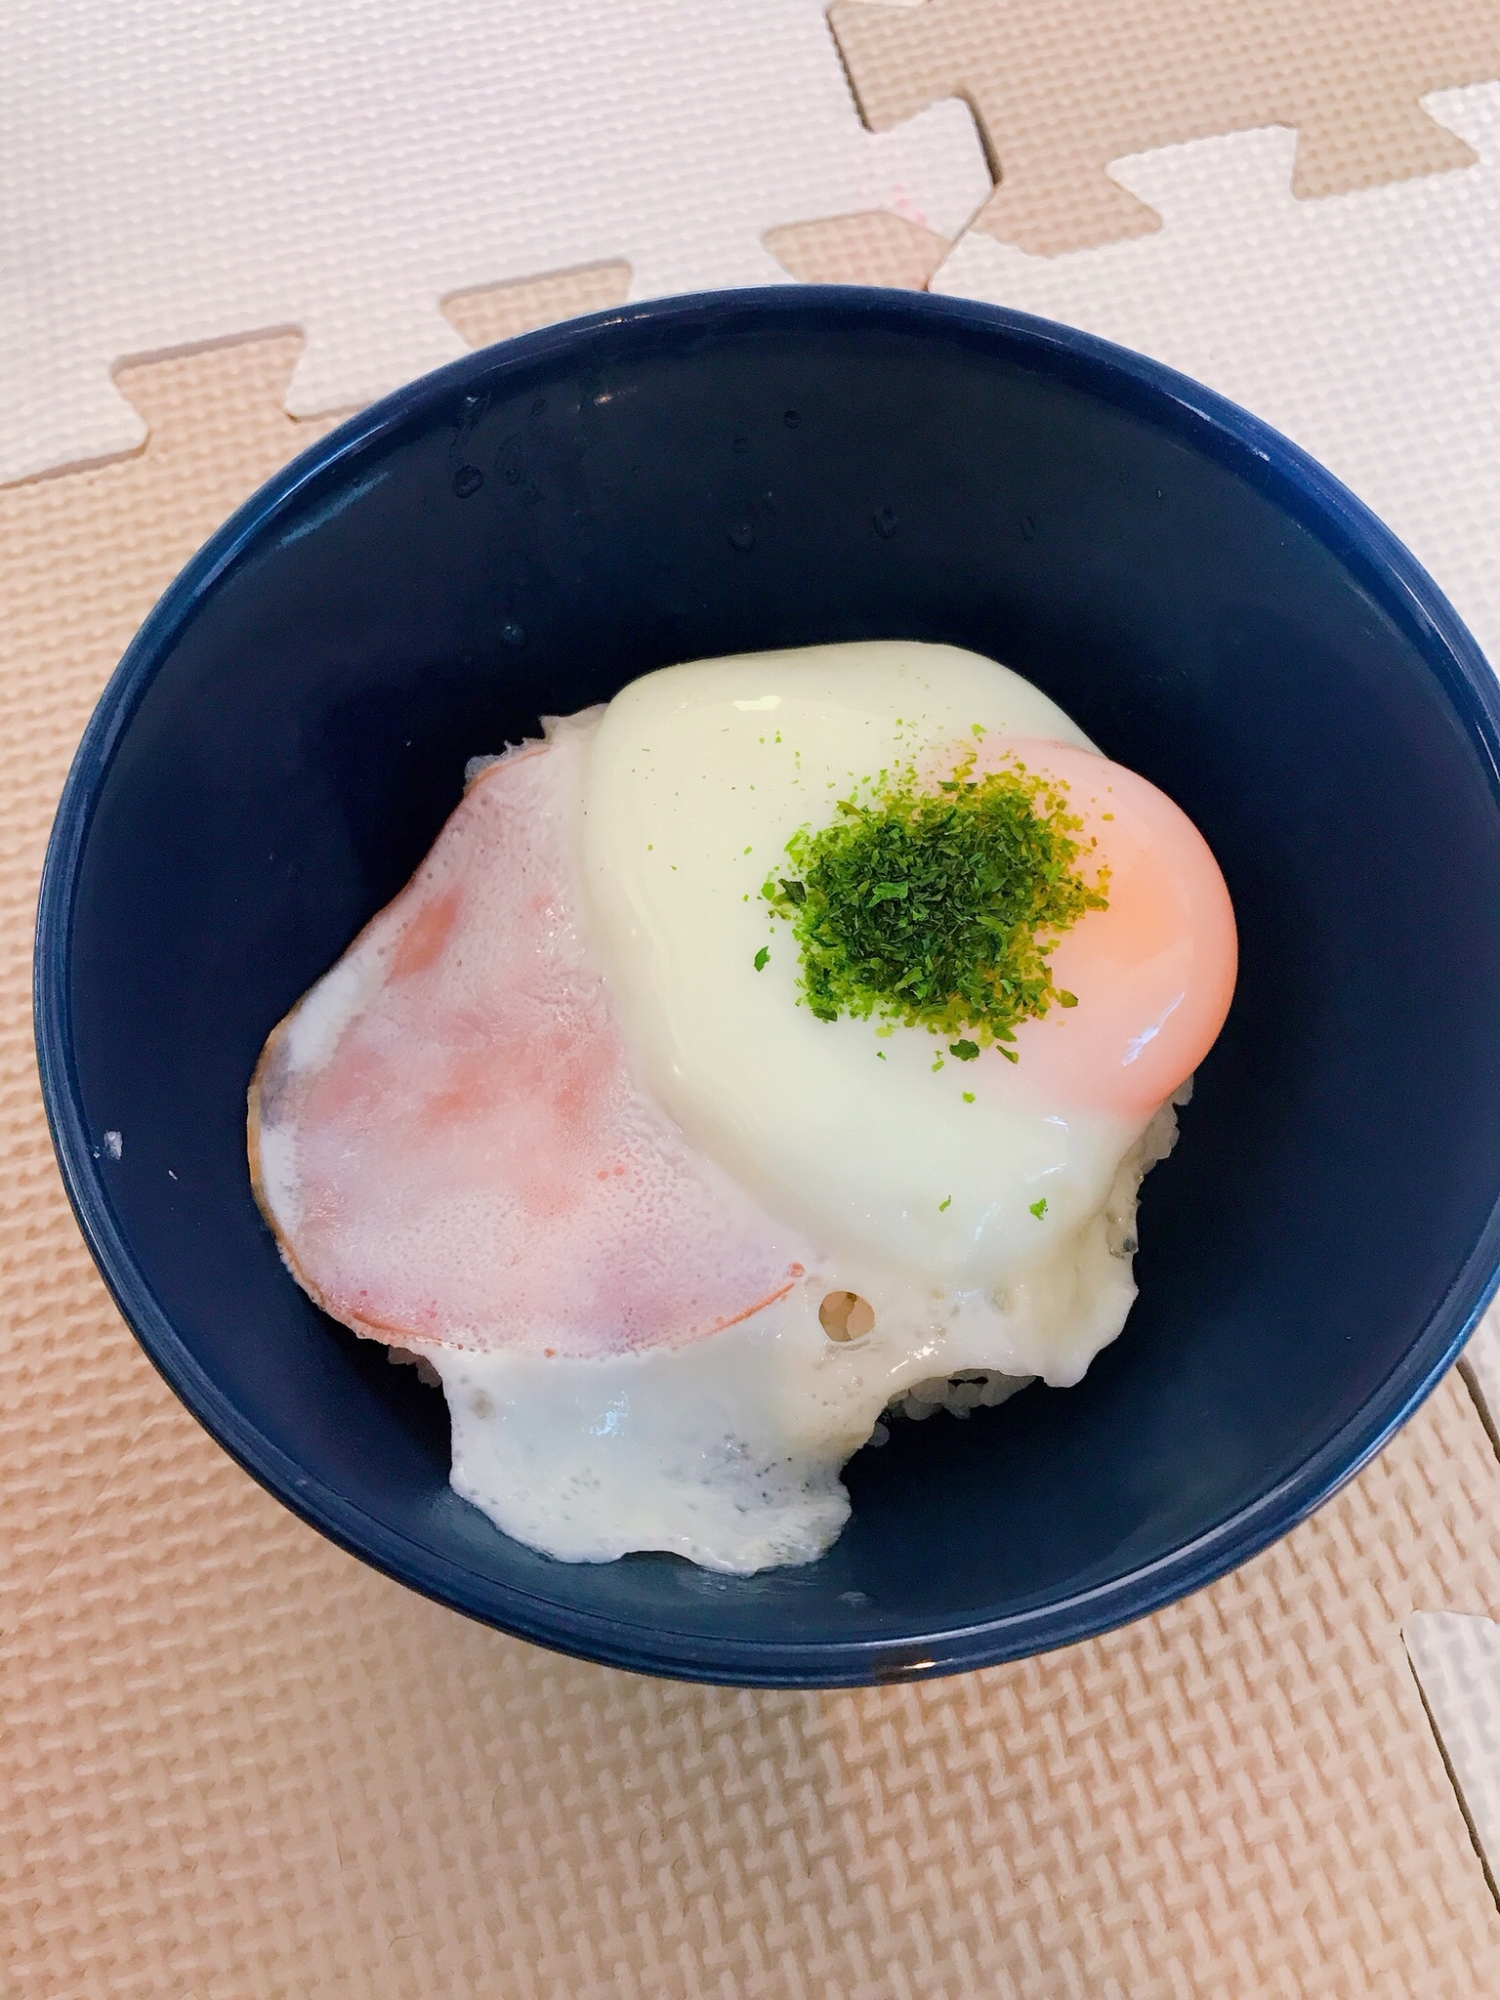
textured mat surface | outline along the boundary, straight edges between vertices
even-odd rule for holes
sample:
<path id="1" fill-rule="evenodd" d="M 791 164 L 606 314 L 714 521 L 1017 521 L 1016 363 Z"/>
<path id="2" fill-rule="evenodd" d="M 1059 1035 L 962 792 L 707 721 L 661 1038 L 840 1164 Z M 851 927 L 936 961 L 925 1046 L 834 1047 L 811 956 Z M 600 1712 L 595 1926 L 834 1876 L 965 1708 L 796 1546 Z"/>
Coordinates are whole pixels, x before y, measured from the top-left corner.
<path id="1" fill-rule="evenodd" d="M 284 334 L 120 370 L 103 403 L 137 457 L 0 492 L 0 1487 L 0 1993 L 20 1999 L 282 2000 L 981 2000 L 1340 2000 L 1500 1993 L 1500 1918 L 1411 1669 L 1417 1663 L 1475 1828 L 1492 1824 L 1500 1567 L 1500 1458 L 1457 1375 L 1346 1494 L 1247 1570 L 1143 1625 L 1048 1659 L 920 1687 L 833 1695 L 745 1694 L 659 1684 L 559 1660 L 464 1623 L 365 1570 L 282 1512 L 218 1452 L 158 1381 L 112 1310 L 68 1215 L 45 1135 L 29 1041 L 29 934 L 45 834 L 72 748 L 109 670 L 158 591 L 229 509 L 318 430 L 284 414 L 303 342 Z M 1287 423 L 1390 511 L 1482 631 L 1500 633 L 1500 509 L 1492 505 L 1495 211 L 1485 92 L 1442 99 L 1446 134 L 1417 108 L 1421 92 L 1500 75 L 1495 1 L 1259 3 L 1230 24 L 1307 48 L 1301 105 L 1223 108 L 1229 8 L 1133 0 L 1107 11 L 973 0 L 886 7 L 845 0 L 835 18 L 870 123 L 905 116 L 892 94 L 969 98 L 1029 223 L 1008 228 L 998 208 L 960 243 L 936 282 L 1039 307 L 1163 350 Z M 571 214 L 532 263 L 479 252 L 432 280 L 422 358 L 626 297 L 637 247 Z M 924 283 L 957 226 L 800 155 L 799 204 L 753 216 L 752 248 L 801 278 Z M 1066 99 L 1040 165 L 1019 163 L 1000 62 Z M 11 444 L 47 465 L 99 411 L 41 401 Z M 1500 1322 L 1472 1351 L 1471 1380 L 1500 1408 Z M 954 63 L 940 90 L 918 40 L 943 21 Z M 209 289 L 203 335 L 256 332 Z M 652 240 L 681 255 L 673 203 L 647 204 Z M 375 295 L 369 328 L 412 331 L 402 298 Z M 32 201 L 24 254 L 66 257 Z M 1154 227 L 1158 234 L 1045 260 L 1026 254 Z M 528 177 L 484 199 L 525 204 Z M 1108 162 L 1196 135 L 1120 170 Z"/>
<path id="2" fill-rule="evenodd" d="M 1405 1635 L 1408 1653 L 1476 1843 L 1483 1857 L 1500 1856 L 1500 1626 L 1489 1619 L 1450 1613 L 1417 1612 L 1406 1622 Z"/>
<path id="3" fill-rule="evenodd" d="M 1485 0 L 1264 0 L 1134 0 L 1102 8 L 1095 0 L 927 0 L 921 5 L 835 0 L 829 14 L 868 123 L 881 131 L 957 94 L 974 106 L 1000 183 L 976 223 L 980 229 L 1029 251 L 1054 254 L 1149 231 L 1158 225 L 1149 207 L 1105 171 L 1119 157 L 1201 137 L 1278 123 L 1298 134 L 1294 191 L 1313 198 L 1464 165 L 1473 157 L 1460 137 L 1429 120 L 1418 101 L 1429 92 L 1500 76 L 1500 11 Z"/>
<path id="4" fill-rule="evenodd" d="M 285 1514 L 221 1455 L 162 1387 L 111 1309 L 73 1227 L 50 1160 L 28 1045 L 26 932 L 48 821 L 74 741 L 114 659 L 159 588 L 225 512 L 308 436 L 279 407 L 298 344 L 284 336 L 161 363 L 121 378 L 153 432 L 141 458 L 0 494 L 0 731 L 9 782 L 0 805 L 0 1090 L 4 1535 L 4 1789 L 0 1796 L 0 1991 L 30 2000 L 76 1995 L 518 2000 L 1020 1996 L 1472 1996 L 1500 1989 L 1500 1920 L 1425 1715 L 1400 1632 L 1414 1610 L 1483 1615 L 1500 1603 L 1500 1461 L 1456 1377 L 1353 1488 L 1282 1545 L 1206 1594 L 1124 1633 L 1039 1661 L 915 1688 L 833 1695 L 747 1694 L 669 1686 L 555 1659 L 463 1622 L 365 1570 Z"/>
<path id="5" fill-rule="evenodd" d="M 111 385 L 120 360 L 253 330 L 295 326 L 307 336 L 286 395 L 296 416 L 351 407 L 463 352 L 439 305 L 451 292 L 623 258 L 635 297 L 780 280 L 786 275 L 761 240 L 767 229 L 886 207 L 951 237 L 989 195 L 990 177 L 968 105 L 951 96 L 886 134 L 863 129 L 819 0 L 552 0 L 320 0 L 262 0 L 254 8 L 178 0 L 84 9 L 13 0 L 0 83 L 0 184 L 25 187 L 26 201 L 0 204 L 0 263 L 9 296 L 0 331 L 0 481 L 139 447 L 140 421 Z"/>

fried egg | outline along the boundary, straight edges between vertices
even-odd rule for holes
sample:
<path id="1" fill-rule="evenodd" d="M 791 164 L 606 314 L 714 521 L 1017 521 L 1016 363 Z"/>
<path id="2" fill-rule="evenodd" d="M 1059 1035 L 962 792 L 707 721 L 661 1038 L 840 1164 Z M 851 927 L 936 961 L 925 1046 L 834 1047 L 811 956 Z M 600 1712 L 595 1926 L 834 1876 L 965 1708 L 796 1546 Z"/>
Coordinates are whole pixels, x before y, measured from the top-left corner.
<path id="1" fill-rule="evenodd" d="M 453 1486 L 507 1533 L 562 1560 L 602 1560 L 649 1548 L 736 1573 L 815 1558 L 849 1514 L 839 1470 L 893 1403 L 912 1413 L 998 1401 L 1033 1379 L 1074 1384 L 1130 1311 L 1137 1184 L 1175 1136 L 1173 1104 L 1221 1027 L 1236 976 L 1234 918 L 1218 866 L 1190 820 L 1146 780 L 1110 762 L 1040 690 L 995 663 L 951 647 L 868 641 L 665 668 L 479 769 L 419 872 L 270 1037 L 251 1091 L 249 1147 L 257 1195 L 293 1275 L 335 1319 L 431 1364 L 453 1418 Z M 973 771 L 1020 768 L 1064 791 L 1084 851 L 1109 893 L 1057 939 L 1048 964 L 1075 1003 L 1018 1024 L 1010 1055 L 876 1017 L 819 1019 L 807 1005 L 795 938 L 764 893 L 793 837 L 896 768 L 937 784 L 964 759 Z"/>

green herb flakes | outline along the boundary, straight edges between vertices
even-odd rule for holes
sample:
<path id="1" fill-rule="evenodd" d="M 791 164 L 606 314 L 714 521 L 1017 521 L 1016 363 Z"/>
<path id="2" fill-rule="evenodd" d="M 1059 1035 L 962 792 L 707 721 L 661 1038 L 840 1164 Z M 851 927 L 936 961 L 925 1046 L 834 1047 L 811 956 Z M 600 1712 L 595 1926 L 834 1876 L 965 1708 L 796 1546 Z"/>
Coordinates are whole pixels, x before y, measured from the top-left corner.
<path id="1" fill-rule="evenodd" d="M 943 1200 L 938 1206 L 940 1213 L 946 1211 L 951 1204 L 952 1197 L 950 1195 Z"/>
<path id="2" fill-rule="evenodd" d="M 757 971 L 764 970 L 770 955 L 768 946 L 762 946 L 754 956 L 754 966 Z"/>
<path id="3" fill-rule="evenodd" d="M 1048 1204 L 1047 1197 L 1043 1197 L 1029 1206 L 1029 1212 L 1039 1220 L 1043 1218 L 1047 1210 Z"/>
<path id="4" fill-rule="evenodd" d="M 830 826 L 801 829 L 785 844 L 793 872 L 766 879 L 760 892 L 777 916 L 790 923 L 801 954 L 800 999 L 823 1021 L 849 1016 L 927 1028 L 947 1041 L 948 1055 L 967 1063 L 992 1046 L 1013 1063 L 1016 1025 L 1078 1001 L 1054 985 L 1047 962 L 1057 939 L 1089 911 L 1106 907 L 1107 868 L 1085 879 L 1086 842 L 1062 784 L 1013 760 L 976 778 L 973 751 L 936 784 L 919 780 L 915 767 L 881 777 L 837 802 Z"/>
<path id="5" fill-rule="evenodd" d="M 963 1102 L 972 1104 L 976 1101 L 974 1092 L 970 1091 L 963 1091 L 962 1096 Z"/>

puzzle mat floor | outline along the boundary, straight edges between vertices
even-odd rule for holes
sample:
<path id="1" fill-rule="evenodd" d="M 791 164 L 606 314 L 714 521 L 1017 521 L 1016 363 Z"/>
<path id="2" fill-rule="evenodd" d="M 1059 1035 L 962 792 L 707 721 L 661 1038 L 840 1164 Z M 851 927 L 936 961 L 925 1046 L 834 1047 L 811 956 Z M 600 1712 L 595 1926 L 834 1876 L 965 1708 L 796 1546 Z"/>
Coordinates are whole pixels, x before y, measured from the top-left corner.
<path id="1" fill-rule="evenodd" d="M 553 209 L 552 237 L 432 274 L 417 347 L 399 283 L 372 350 L 283 300 L 225 325 L 225 292 L 208 287 L 184 341 L 307 326 L 149 364 L 116 364 L 167 339 L 95 353 L 94 392 L 49 404 L 14 344 L 0 360 L 26 470 L 130 450 L 119 462 L 0 490 L 0 731 L 10 780 L 0 807 L 0 1294 L 5 1545 L 0 1555 L 8 1796 L 0 1812 L 0 1987 L 15 1995 L 414 1996 L 1029 1996 L 1469 1995 L 1500 1990 L 1500 1920 L 1475 1846 L 1500 1842 L 1500 1466 L 1479 1412 L 1500 1409 L 1500 1333 L 1477 1341 L 1466 1364 L 1480 1407 L 1454 1376 L 1377 1464 L 1312 1523 L 1216 1589 L 1128 1631 L 1044 1660 L 920 1687 L 817 1697 L 671 1687 L 559 1660 L 465 1624 L 364 1570 L 288 1517 L 222 1457 L 155 1379 L 93 1276 L 52 1169 L 29 1050 L 28 931 L 49 816 L 85 715 L 141 615 L 190 551 L 255 484 L 323 427 L 285 412 L 351 401 L 450 352 L 643 289 L 673 207 L 652 195 L 629 237 Z M 1477 9 L 1415 9 L 1423 33 L 1358 64 L 1337 116 L 1292 100 L 1306 37 L 1241 100 L 1210 8 L 1135 1 L 1177 83 L 1102 93 L 1112 57 L 1089 52 L 1078 9 L 1013 7 L 1008 41 L 982 0 L 835 8 L 845 62 L 871 126 L 931 123 L 881 167 L 789 0 L 776 18 L 801 53 L 792 109 L 816 99 L 824 147 L 737 200 L 739 268 L 716 264 L 723 209 L 653 287 L 774 275 L 923 284 L 1043 310 L 1151 350 L 1253 404 L 1341 471 L 1413 543 L 1492 650 L 1500 640 L 1494 587 L 1495 130 L 1500 53 L 1475 44 Z M 1006 64 L 1021 51 L 1073 81 L 1086 118 L 958 233 L 979 202 L 962 85 L 993 152 Z M 1321 0 L 1298 10 L 1326 31 L 1362 11 Z M 1423 1700 L 1465 1792 L 1466 1826 Z M 1287 8 L 1250 8 L 1268 36 Z"/>

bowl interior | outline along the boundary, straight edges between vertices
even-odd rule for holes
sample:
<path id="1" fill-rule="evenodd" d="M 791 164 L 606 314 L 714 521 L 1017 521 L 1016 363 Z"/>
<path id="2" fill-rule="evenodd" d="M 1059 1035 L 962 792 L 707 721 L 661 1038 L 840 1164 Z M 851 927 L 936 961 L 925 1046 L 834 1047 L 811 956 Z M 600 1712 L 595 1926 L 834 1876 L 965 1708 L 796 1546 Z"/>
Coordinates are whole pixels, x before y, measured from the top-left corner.
<path id="1" fill-rule="evenodd" d="M 476 355 L 344 429 L 251 503 L 163 600 L 106 697 L 64 800 L 44 897 L 39 1024 L 50 1105 L 76 1203 L 128 1317 L 188 1403 L 255 1473 L 327 1531 L 424 1590 L 533 1637 L 632 1665 L 740 1680 L 852 1681 L 1008 1657 L 1110 1625 L 1225 1568 L 1320 1499 L 1431 1385 L 1483 1298 L 1500 1192 L 1500 821 L 1486 669 L 1422 573 L 1337 489 L 1226 405 L 1092 342 L 994 312 L 889 296 L 796 293 L 628 311 Z M 245 1087 L 268 1029 L 410 874 L 459 795 L 464 763 L 671 660 L 864 636 L 947 640 L 995 656 L 1039 683 L 1117 759 L 1149 775 L 1195 818 L 1224 867 L 1242 930 L 1241 984 L 1172 1156 L 1146 1184 L 1137 1303 L 1124 1334 L 1073 1391 L 1030 1390 L 1000 1411 L 903 1427 L 848 1468 L 855 1519 L 816 1566 L 738 1581 L 649 1555 L 606 1566 L 563 1566 L 513 1544 L 449 1493 L 443 1401 L 318 1313 L 286 1274 L 250 1196 L 244 1149 Z"/>

